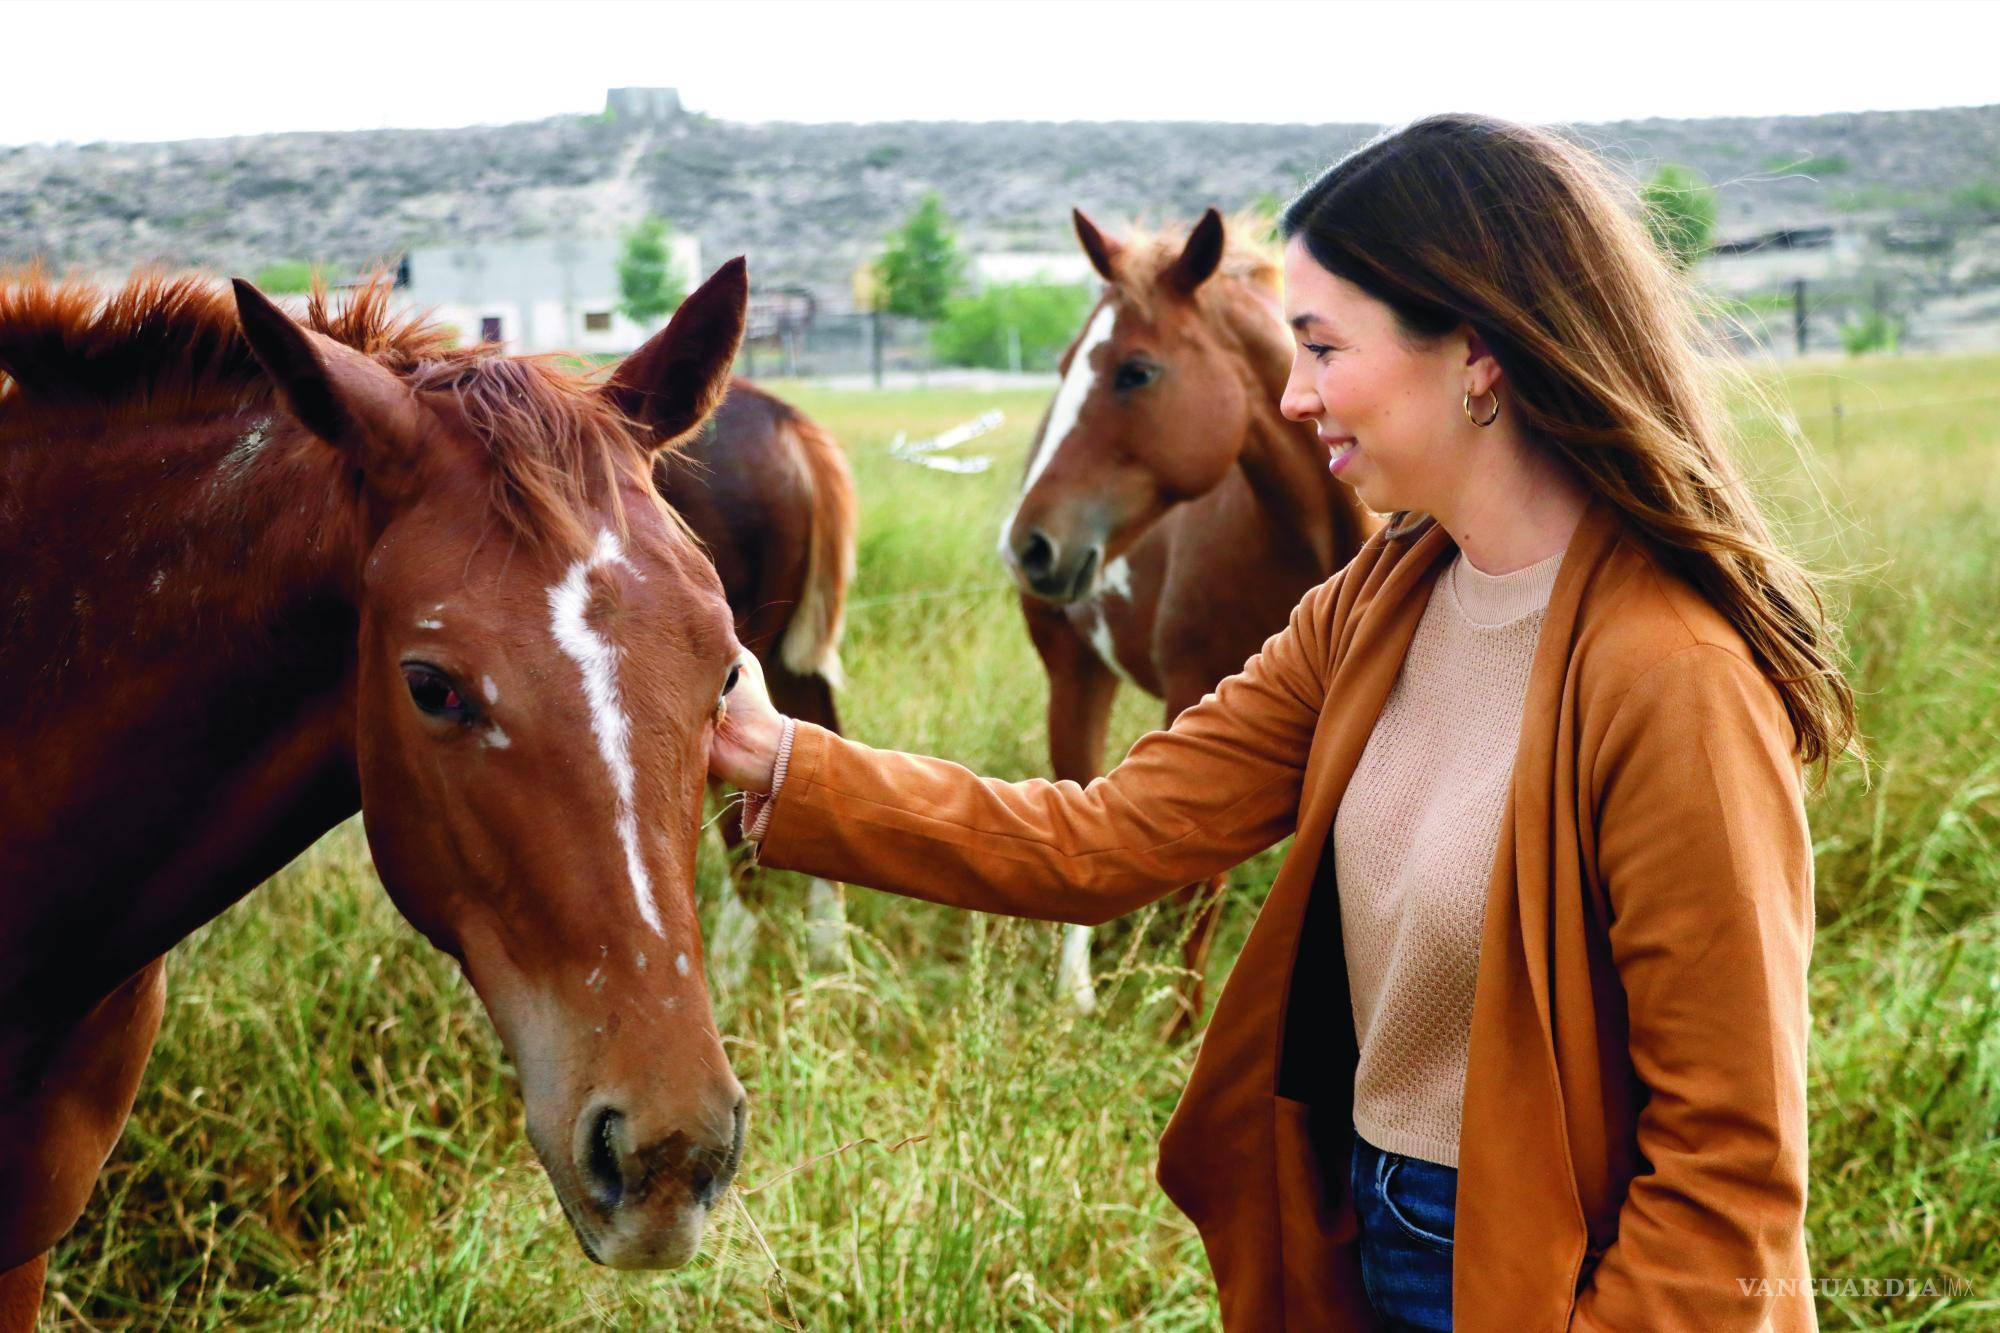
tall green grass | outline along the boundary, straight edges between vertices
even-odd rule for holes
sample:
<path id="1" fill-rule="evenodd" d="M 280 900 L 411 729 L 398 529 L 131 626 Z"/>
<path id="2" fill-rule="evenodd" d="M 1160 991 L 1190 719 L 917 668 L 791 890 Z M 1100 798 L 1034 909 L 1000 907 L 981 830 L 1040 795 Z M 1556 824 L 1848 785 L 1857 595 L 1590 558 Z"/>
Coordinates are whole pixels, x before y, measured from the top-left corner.
<path id="1" fill-rule="evenodd" d="M 807 967 L 801 895 L 773 876 L 758 955 L 741 992 L 717 996 L 717 1016 L 753 1105 L 747 1164 L 698 1262 L 674 1274 L 615 1276 L 582 1259 L 525 1142 L 515 1082 L 468 987 L 401 922 L 376 885 L 358 829 L 349 824 L 173 954 L 166 1024 L 132 1123 L 82 1222 L 57 1253 L 46 1317 L 51 1328 L 1209 1328 L 1216 1315 L 1200 1243 L 1151 1181 L 1155 1143 L 1188 1072 L 1192 1052 L 1153 1039 L 1177 958 L 1169 921 L 1150 913 L 1104 933 L 1107 1011 L 1079 1020 L 1051 998 L 1059 927 L 976 917 L 854 890 L 855 970 L 824 976 Z M 2000 357 L 1797 368 L 1774 380 L 1810 466 L 1781 428 L 1756 433 L 1754 468 L 1814 564 L 1861 571 L 1835 587 L 1875 766 L 1870 787 L 1848 763 L 1812 801 L 1821 918 L 1813 974 L 1811 1255 L 1820 1278 L 1968 1280 L 1970 1292 L 1924 1299 L 1823 1295 L 1826 1327 L 1981 1328 L 2000 1322 L 2000 1197 L 1992 1145 L 2000 1110 L 2000 400 Z M 992 550 L 1044 394 L 930 392 L 840 395 L 790 390 L 849 447 L 863 499 L 863 534 L 846 646 L 848 731 L 872 743 L 936 752 L 1006 777 L 1046 772 L 1042 678 Z M 965 451 L 997 454 L 989 474 L 950 476 L 890 459 L 892 433 L 928 434 L 997 404 L 1008 424 Z M 1273 850 L 1236 872 L 1213 970 L 1224 975 L 1278 862 Z M 1128 691 L 1118 705 L 1111 758 L 1159 717 L 1157 704 Z M 712 906 L 722 858 L 709 848 L 700 891 Z"/>

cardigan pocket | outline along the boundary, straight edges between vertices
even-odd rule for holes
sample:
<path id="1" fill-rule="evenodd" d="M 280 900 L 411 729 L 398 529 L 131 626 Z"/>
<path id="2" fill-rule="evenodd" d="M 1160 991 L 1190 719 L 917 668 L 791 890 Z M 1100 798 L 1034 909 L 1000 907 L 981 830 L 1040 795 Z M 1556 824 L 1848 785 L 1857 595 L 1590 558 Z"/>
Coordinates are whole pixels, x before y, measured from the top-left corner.
<path id="1" fill-rule="evenodd" d="M 1361 1276 L 1358 1220 L 1348 1191 L 1346 1170 L 1327 1171 L 1327 1150 L 1352 1145 L 1351 1133 L 1316 1134 L 1313 1105 L 1273 1094 L 1275 1188 L 1279 1254 L 1272 1256 L 1281 1293 L 1282 1327 L 1287 1330 L 1357 1329 L 1374 1327 Z"/>
<path id="2" fill-rule="evenodd" d="M 1274 1094 L 1278 1203 L 1280 1217 L 1286 1236 L 1316 1236 L 1335 1243 L 1359 1238 L 1351 1203 L 1346 1197 L 1345 1172 L 1329 1173 L 1311 1125 L 1313 1108 L 1307 1103 Z M 1347 1225 L 1343 1234 L 1340 1229 L 1343 1220 Z"/>

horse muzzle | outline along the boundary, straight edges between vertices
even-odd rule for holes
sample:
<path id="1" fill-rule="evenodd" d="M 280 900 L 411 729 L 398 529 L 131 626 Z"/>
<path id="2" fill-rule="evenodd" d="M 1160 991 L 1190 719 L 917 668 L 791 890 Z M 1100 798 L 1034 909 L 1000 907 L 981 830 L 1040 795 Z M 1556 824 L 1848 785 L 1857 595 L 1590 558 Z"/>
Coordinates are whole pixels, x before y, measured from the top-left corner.
<path id="1" fill-rule="evenodd" d="M 622 1270 L 668 1269 L 684 1265 L 698 1250 L 708 1217 L 727 1192 L 741 1160 L 747 1120 L 747 1101 L 738 1086 L 726 1117 L 707 1117 L 712 1123 L 676 1129 L 649 1138 L 616 1099 L 599 1097 L 585 1106 L 574 1125 L 566 1161 L 544 1156 L 568 1221 L 589 1259 Z"/>
<path id="2" fill-rule="evenodd" d="M 1103 547 L 1101 542 L 1079 542 L 1066 545 L 1039 528 L 1030 529 L 1007 549 L 1007 562 L 1018 584 L 1031 595 L 1054 604 L 1066 604 L 1086 599 L 1094 593 L 1102 565 Z"/>

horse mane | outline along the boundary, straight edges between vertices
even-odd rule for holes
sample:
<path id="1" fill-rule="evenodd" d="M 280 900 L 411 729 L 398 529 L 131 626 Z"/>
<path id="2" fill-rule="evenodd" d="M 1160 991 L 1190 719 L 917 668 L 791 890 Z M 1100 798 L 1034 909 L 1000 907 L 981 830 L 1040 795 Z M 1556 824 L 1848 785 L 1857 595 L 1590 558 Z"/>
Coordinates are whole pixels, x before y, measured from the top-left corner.
<path id="1" fill-rule="evenodd" d="M 51 281 L 37 268 L 0 276 L 0 448 L 31 418 L 277 410 L 277 392 L 240 330 L 234 295 L 228 287 L 204 275 L 143 272 L 110 291 L 82 278 Z M 594 497 L 607 498 L 622 525 L 615 480 L 644 460 L 647 438 L 597 387 L 599 381 L 571 369 L 557 356 L 508 356 L 493 344 L 458 347 L 455 332 L 422 313 L 394 312 L 389 275 L 376 273 L 337 301 L 316 281 L 300 323 L 370 357 L 421 394 L 445 394 L 489 454 L 494 507 L 517 537 L 573 549 L 589 546 L 588 520 Z"/>

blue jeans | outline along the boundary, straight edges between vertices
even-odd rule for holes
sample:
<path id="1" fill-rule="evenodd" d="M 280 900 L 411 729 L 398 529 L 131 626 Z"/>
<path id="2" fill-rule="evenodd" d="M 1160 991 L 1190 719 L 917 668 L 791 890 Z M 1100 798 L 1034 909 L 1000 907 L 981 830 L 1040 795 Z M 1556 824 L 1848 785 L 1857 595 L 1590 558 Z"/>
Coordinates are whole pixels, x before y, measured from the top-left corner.
<path id="1" fill-rule="evenodd" d="M 1453 1167 L 1379 1149 L 1355 1132 L 1349 1184 L 1358 1219 L 1364 1288 L 1371 1304 L 1392 1330 L 1448 1331 L 1451 1327 L 1451 1287 L 1457 1170 Z"/>

